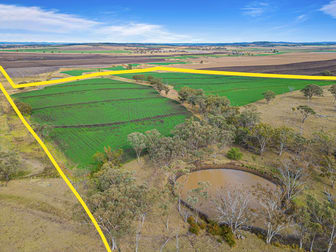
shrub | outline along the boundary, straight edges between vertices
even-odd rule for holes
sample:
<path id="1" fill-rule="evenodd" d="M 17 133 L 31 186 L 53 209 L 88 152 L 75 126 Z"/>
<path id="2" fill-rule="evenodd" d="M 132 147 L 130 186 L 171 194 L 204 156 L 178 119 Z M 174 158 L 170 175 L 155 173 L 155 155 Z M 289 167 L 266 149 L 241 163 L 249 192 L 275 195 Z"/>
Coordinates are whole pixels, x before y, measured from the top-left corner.
<path id="1" fill-rule="evenodd" d="M 236 243 L 234 235 L 230 227 L 226 225 L 219 226 L 218 223 L 217 223 L 213 221 L 209 221 L 209 223 L 207 226 L 207 232 L 215 236 L 219 236 L 226 242 L 227 242 L 230 247 L 232 247 L 236 245 Z"/>
<path id="2" fill-rule="evenodd" d="M 235 238 L 233 233 L 230 227 L 229 227 L 225 225 L 224 224 L 221 228 L 222 233 L 221 237 L 222 235 L 223 240 L 225 240 L 228 244 L 230 247 L 234 247 L 236 244 Z"/>
<path id="3" fill-rule="evenodd" d="M 21 113 L 27 115 L 31 115 L 32 113 L 32 109 L 31 105 L 28 104 L 20 101 L 15 101 L 16 106 L 17 106 Z"/>
<path id="4" fill-rule="evenodd" d="M 200 231 L 200 227 L 195 223 L 191 223 L 189 227 L 189 232 L 194 233 L 192 234 L 198 235 Z"/>
<path id="5" fill-rule="evenodd" d="M 221 234 L 221 229 L 220 227 L 216 222 L 210 221 L 208 225 L 207 226 L 207 232 L 215 236 L 217 235 L 220 236 Z"/>
<path id="6" fill-rule="evenodd" d="M 207 224 L 203 221 L 200 220 L 198 224 L 198 225 L 200 228 L 200 229 L 204 230 L 207 226 Z"/>
<path id="7" fill-rule="evenodd" d="M 194 224 L 196 223 L 196 222 L 193 216 L 189 216 L 187 219 L 188 224 L 191 224 L 189 225 Z"/>
<path id="8" fill-rule="evenodd" d="M 243 154 L 244 153 L 240 152 L 240 149 L 235 147 L 233 147 L 228 151 L 227 156 L 228 158 L 232 160 L 240 160 L 242 158 Z"/>
<path id="9" fill-rule="evenodd" d="M 333 73 L 331 71 L 327 70 L 326 70 L 322 72 L 321 75 L 326 76 L 333 76 Z"/>
<path id="10" fill-rule="evenodd" d="M 150 75 L 147 76 L 147 81 L 150 82 L 154 80 L 156 78 Z"/>

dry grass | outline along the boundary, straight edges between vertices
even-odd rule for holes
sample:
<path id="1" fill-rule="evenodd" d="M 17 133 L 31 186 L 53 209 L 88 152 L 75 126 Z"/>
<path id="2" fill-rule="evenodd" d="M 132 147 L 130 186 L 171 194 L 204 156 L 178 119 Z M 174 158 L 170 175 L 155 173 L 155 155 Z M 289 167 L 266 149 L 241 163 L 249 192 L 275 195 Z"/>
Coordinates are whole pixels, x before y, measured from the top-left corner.
<path id="1" fill-rule="evenodd" d="M 300 115 L 297 113 L 292 111 L 292 108 L 301 105 L 307 105 L 314 109 L 318 116 L 309 117 L 304 124 L 304 128 L 303 132 L 305 135 L 309 135 L 314 132 L 322 130 L 336 132 L 336 105 L 334 102 L 334 98 L 328 90 L 330 86 L 322 87 L 324 91 L 324 97 L 313 97 L 310 102 L 306 99 L 300 91 L 296 91 L 276 96 L 276 98 L 268 105 L 265 100 L 259 101 L 253 104 L 261 114 L 261 120 L 272 125 L 272 126 L 277 127 L 284 125 L 291 127 L 298 131 L 299 131 L 301 123 L 300 122 Z"/>
<path id="2" fill-rule="evenodd" d="M 105 251 L 94 227 L 81 227 L 79 224 L 72 221 L 72 208 L 77 201 L 75 197 L 68 188 L 63 180 L 59 178 L 49 179 L 18 178 L 17 180 L 10 181 L 7 187 L 0 187 L 0 221 L 1 233 L 0 237 L 1 251 L 101 251 Z M 21 161 L 20 167 L 26 174 L 35 176 L 42 172 L 44 168 L 50 164 L 45 161 L 45 154 L 30 134 L 29 134 L 16 115 L 12 111 L 2 96 L 1 101 L 1 110 L 9 113 L 0 113 L 0 142 L 2 151 L 14 150 L 18 154 Z M 62 161 L 61 154 L 52 151 L 58 161 Z M 60 165 L 64 167 L 63 161 Z"/>

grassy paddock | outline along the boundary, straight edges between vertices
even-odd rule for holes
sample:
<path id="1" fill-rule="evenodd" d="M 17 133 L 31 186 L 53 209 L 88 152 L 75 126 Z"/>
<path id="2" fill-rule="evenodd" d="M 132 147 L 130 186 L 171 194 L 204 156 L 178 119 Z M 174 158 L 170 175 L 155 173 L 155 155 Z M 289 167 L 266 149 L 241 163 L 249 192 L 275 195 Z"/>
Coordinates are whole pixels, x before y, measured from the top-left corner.
<path id="1" fill-rule="evenodd" d="M 292 91 L 301 89 L 309 84 L 315 84 L 321 86 L 334 84 L 336 81 L 319 81 L 305 80 L 287 79 L 265 78 L 249 77 L 227 76 L 199 74 L 181 73 L 161 73 L 153 72 L 151 73 L 144 73 L 145 76 L 151 75 L 158 78 L 161 78 L 165 84 L 173 85 L 176 90 L 179 90 L 183 87 L 187 86 L 196 89 L 203 89 L 206 95 L 219 95 L 228 97 L 234 106 L 242 106 L 263 99 L 263 93 L 268 90 L 271 90 L 277 94 L 281 94 Z M 121 77 L 132 78 L 133 74 L 122 74 Z"/>

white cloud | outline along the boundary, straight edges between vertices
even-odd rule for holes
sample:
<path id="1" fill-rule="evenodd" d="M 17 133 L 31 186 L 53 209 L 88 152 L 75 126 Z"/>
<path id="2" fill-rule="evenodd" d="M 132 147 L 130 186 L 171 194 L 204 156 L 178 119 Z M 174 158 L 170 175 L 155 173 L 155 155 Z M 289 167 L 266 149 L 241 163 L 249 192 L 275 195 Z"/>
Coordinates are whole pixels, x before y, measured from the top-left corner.
<path id="1" fill-rule="evenodd" d="M 299 15 L 296 19 L 297 22 L 303 22 L 307 20 L 308 18 L 309 17 L 305 14 L 301 14 L 303 15 Z"/>
<path id="2" fill-rule="evenodd" d="M 7 29 L 14 29 L 31 31 L 48 32 L 57 32 L 61 33 L 81 30 L 85 30 L 94 27 L 100 23 L 94 21 L 78 17 L 72 15 L 59 13 L 55 11 L 47 11 L 42 9 L 38 7 L 23 7 L 19 6 L 11 5 L 0 4 L 0 23 L 2 28 Z"/>
<path id="3" fill-rule="evenodd" d="M 330 3 L 323 6 L 322 7 L 320 10 L 321 11 L 328 15 L 333 16 L 331 17 L 336 18 L 336 0 L 332 0 Z"/>
<path id="4" fill-rule="evenodd" d="M 154 24 L 136 23 L 127 23 L 115 25 L 96 21 L 69 14 L 65 14 L 54 10 L 45 10 L 38 7 L 25 7 L 21 6 L 0 4 L 0 39 L 3 41 L 25 41 L 81 42 L 186 42 L 184 41 L 192 42 L 196 41 L 192 37 L 173 33 L 165 30 L 163 26 Z"/>
<path id="5" fill-rule="evenodd" d="M 267 2 L 254 2 L 249 4 L 243 8 L 242 7 L 243 13 L 243 14 L 248 16 L 255 17 L 262 16 L 260 15 L 264 14 L 267 9 L 269 5 Z"/>

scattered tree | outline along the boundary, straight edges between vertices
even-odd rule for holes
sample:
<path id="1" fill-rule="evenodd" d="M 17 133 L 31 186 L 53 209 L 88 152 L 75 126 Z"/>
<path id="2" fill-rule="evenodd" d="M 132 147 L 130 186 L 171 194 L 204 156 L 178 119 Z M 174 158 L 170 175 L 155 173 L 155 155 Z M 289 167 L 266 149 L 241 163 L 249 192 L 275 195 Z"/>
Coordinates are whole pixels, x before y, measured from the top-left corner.
<path id="1" fill-rule="evenodd" d="M 282 127 L 276 128 L 274 129 L 273 142 L 277 147 L 278 149 L 279 156 L 281 156 L 284 150 L 288 148 L 289 145 L 293 142 L 294 138 L 294 133 L 293 129 L 289 128 L 285 126 L 280 126 Z"/>
<path id="2" fill-rule="evenodd" d="M 250 193 L 243 191 L 237 188 L 226 189 L 222 189 L 218 191 L 213 201 L 216 211 L 216 218 L 220 224 L 225 224 L 229 226 L 232 230 L 235 236 L 240 231 L 242 227 L 248 225 L 253 215 L 249 206 L 249 201 L 251 197 Z"/>
<path id="3" fill-rule="evenodd" d="M 186 102 L 191 96 L 195 96 L 204 95 L 204 93 L 202 89 L 193 89 L 189 87 L 183 87 L 178 91 L 179 99 L 182 102 Z"/>
<path id="4" fill-rule="evenodd" d="M 327 70 L 323 71 L 321 74 L 324 76 L 333 76 L 333 73 L 331 71 Z"/>
<path id="5" fill-rule="evenodd" d="M 97 169 L 93 171 L 95 172 L 98 171 L 105 163 L 109 163 L 114 166 L 116 167 L 120 167 L 123 155 L 123 150 L 121 149 L 112 151 L 111 147 L 109 145 L 108 147 L 104 147 L 104 152 L 97 152 L 93 155 L 93 159 L 94 159 L 97 165 Z"/>
<path id="6" fill-rule="evenodd" d="M 130 144 L 135 151 L 136 152 L 138 163 L 140 160 L 141 153 L 146 147 L 146 136 L 143 134 L 138 132 L 134 132 L 134 133 L 129 134 L 127 138 Z"/>
<path id="7" fill-rule="evenodd" d="M 267 104 L 272 100 L 275 98 L 275 93 L 273 91 L 269 90 L 265 92 L 264 91 L 263 95 L 265 99 L 267 102 Z"/>
<path id="8" fill-rule="evenodd" d="M 280 176 L 279 177 L 283 187 L 284 199 L 285 200 L 291 201 L 295 197 L 301 192 L 303 191 L 306 182 L 306 178 L 307 178 L 306 172 L 302 167 L 302 166 L 293 160 L 284 160 L 281 165 L 277 167 Z"/>
<path id="9" fill-rule="evenodd" d="M 310 107 L 306 105 L 301 105 L 295 108 L 292 108 L 293 111 L 298 111 L 301 115 L 302 116 L 301 121 L 301 125 L 300 130 L 301 134 L 302 134 L 304 122 L 305 122 L 307 118 L 311 116 L 316 114 L 316 112 Z"/>
<path id="10" fill-rule="evenodd" d="M 271 142 L 273 135 L 274 131 L 272 127 L 268 124 L 262 123 L 260 123 L 256 125 L 250 130 L 251 142 L 253 146 L 255 141 L 257 146 L 258 146 L 260 155 L 262 155 L 266 149 L 267 145 Z"/>
<path id="11" fill-rule="evenodd" d="M 310 249 L 311 252 L 312 250 L 314 245 L 314 241 L 317 233 L 321 232 L 321 225 L 312 221 L 312 217 L 307 208 L 308 207 L 296 207 L 295 210 L 294 215 L 294 219 L 296 226 L 296 232 L 299 238 L 299 248 L 302 249 L 304 245 L 304 244 L 309 243 Z"/>
<path id="12" fill-rule="evenodd" d="M 331 86 L 328 90 L 334 97 L 334 104 L 336 101 L 336 84 L 335 84 Z"/>
<path id="13" fill-rule="evenodd" d="M 331 155 L 323 155 L 322 159 L 320 162 L 321 169 L 322 173 L 322 176 L 327 177 L 330 181 L 332 189 L 333 188 L 334 188 L 336 180 L 336 160 L 335 156 Z"/>
<path id="14" fill-rule="evenodd" d="M 136 231 L 137 237 L 137 244 L 139 240 L 139 229 L 135 230 L 134 222 L 140 218 L 140 223 L 144 221 L 144 216 L 150 209 L 153 199 L 153 195 L 145 184 L 137 185 L 132 174 L 119 168 L 115 168 L 107 166 L 95 176 L 94 182 L 86 200 L 88 206 L 92 212 L 105 235 L 113 251 L 118 248 L 118 240 L 127 234 L 130 234 Z M 90 222 L 87 215 L 81 210 L 81 217 Z"/>
<path id="15" fill-rule="evenodd" d="M 321 202 L 314 197 L 308 194 L 307 199 L 307 209 L 310 215 L 312 222 L 316 224 L 314 225 L 320 227 L 316 230 L 321 232 L 315 233 L 311 244 L 311 251 L 313 250 L 313 246 L 316 235 L 319 234 L 325 242 L 326 252 L 330 252 L 335 242 L 336 236 L 336 205 L 334 201 L 330 200 L 324 200 Z"/>
<path id="16" fill-rule="evenodd" d="M 17 155 L 13 152 L 0 152 L 0 180 L 5 182 L 6 187 L 7 186 L 8 182 L 15 177 L 15 176 L 18 172 L 19 166 L 19 161 Z"/>
<path id="17" fill-rule="evenodd" d="M 17 100 L 15 100 L 15 104 L 22 114 L 27 115 L 31 115 L 32 113 L 32 109 L 31 105 Z"/>
<path id="18" fill-rule="evenodd" d="M 284 229 L 290 225 L 291 221 L 291 216 L 286 214 L 287 209 L 283 207 L 282 200 L 282 194 L 280 190 L 276 190 L 259 186 L 258 186 L 256 191 L 260 206 L 259 212 L 260 216 L 263 216 L 264 221 L 266 228 L 267 233 L 266 234 L 266 242 L 267 244 L 271 243 L 273 237 L 280 233 Z"/>
<path id="19" fill-rule="evenodd" d="M 323 96 L 323 89 L 319 86 L 314 84 L 310 84 L 308 85 L 300 91 L 304 94 L 304 96 L 308 98 L 308 100 L 311 100 L 313 96 Z"/>
<path id="20" fill-rule="evenodd" d="M 260 122 L 260 114 L 257 110 L 256 107 L 250 107 L 246 109 L 239 114 L 237 122 L 238 125 L 236 126 L 240 127 L 250 129 Z"/>

